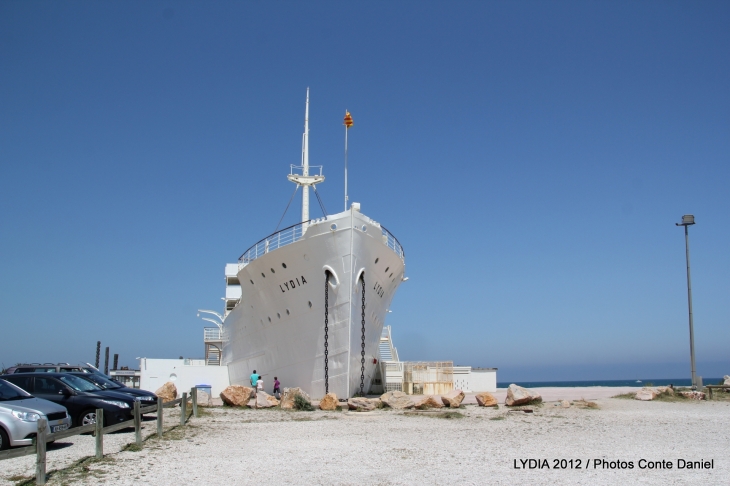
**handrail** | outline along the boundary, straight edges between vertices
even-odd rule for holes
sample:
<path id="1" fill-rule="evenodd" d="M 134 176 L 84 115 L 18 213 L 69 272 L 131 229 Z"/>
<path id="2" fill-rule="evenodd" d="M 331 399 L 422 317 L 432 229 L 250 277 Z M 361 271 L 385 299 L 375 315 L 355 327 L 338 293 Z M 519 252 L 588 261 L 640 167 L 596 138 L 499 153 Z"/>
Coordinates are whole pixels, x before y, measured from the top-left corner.
<path id="1" fill-rule="evenodd" d="M 395 236 L 381 224 L 380 227 L 383 234 L 386 238 L 385 242 L 401 259 L 405 264 L 405 252 L 401 244 Z M 393 240 L 391 244 L 391 239 Z"/>
<path id="2" fill-rule="evenodd" d="M 239 258 L 239 264 L 247 264 L 259 257 L 273 250 L 297 241 L 303 237 L 304 232 L 302 229 L 297 238 L 297 228 L 309 223 L 311 220 L 298 223 L 271 234 L 260 240 L 245 251 Z M 291 236 L 286 232 L 291 231 Z"/>

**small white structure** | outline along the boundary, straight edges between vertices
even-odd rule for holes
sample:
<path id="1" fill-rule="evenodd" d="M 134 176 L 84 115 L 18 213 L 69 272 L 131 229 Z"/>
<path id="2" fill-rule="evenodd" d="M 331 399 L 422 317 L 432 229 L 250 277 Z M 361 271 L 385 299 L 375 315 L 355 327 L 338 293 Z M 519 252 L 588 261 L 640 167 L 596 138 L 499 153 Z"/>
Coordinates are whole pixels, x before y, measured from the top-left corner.
<path id="1" fill-rule="evenodd" d="M 455 366 L 453 370 L 454 388 L 459 389 L 465 392 L 496 392 L 497 388 L 497 368 L 473 368 L 470 366 Z"/>
<path id="2" fill-rule="evenodd" d="M 180 395 L 196 385 L 206 384 L 211 387 L 212 396 L 218 396 L 229 384 L 228 368 L 224 366 L 207 366 L 204 359 L 156 359 L 140 358 L 140 389 L 154 392 L 168 381 L 175 385 Z"/>

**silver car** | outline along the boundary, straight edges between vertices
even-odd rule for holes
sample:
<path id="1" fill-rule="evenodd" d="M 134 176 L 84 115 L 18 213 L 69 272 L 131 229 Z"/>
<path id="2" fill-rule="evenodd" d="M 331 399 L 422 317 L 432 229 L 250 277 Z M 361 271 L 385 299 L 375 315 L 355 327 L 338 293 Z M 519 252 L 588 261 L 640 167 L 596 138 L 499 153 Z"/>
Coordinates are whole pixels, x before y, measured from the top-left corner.
<path id="1" fill-rule="evenodd" d="M 60 432 L 69 428 L 71 424 L 71 419 L 65 407 L 46 400 L 34 397 L 18 387 L 0 378 L 0 451 L 13 446 L 25 446 L 30 445 L 37 432 L 37 421 L 41 418 L 45 418 L 48 423 L 48 433 Z"/>

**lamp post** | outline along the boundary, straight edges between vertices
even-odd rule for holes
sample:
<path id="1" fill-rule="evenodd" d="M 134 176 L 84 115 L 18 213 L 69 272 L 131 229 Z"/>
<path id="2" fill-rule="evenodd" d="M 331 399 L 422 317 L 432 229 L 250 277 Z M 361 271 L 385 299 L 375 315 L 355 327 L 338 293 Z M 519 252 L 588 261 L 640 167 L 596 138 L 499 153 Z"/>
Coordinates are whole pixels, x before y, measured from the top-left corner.
<path id="1" fill-rule="evenodd" d="M 696 391 L 697 385 L 694 345 L 693 318 L 692 297 L 691 289 L 690 266 L 689 237 L 688 239 L 688 226 L 695 224 L 694 217 L 693 215 L 683 215 L 681 223 L 676 223 L 677 226 L 683 226 L 685 234 L 686 254 L 687 278 L 688 300 L 689 325 L 690 339 L 691 374 L 692 389 Z"/>

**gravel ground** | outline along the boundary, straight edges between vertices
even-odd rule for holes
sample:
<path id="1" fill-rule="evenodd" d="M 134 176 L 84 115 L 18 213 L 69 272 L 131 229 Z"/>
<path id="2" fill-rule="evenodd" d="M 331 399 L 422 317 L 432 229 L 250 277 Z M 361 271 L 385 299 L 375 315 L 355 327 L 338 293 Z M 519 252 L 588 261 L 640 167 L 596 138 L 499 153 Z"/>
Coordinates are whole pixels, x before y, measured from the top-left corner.
<path id="1" fill-rule="evenodd" d="M 120 451 L 124 443 L 133 442 L 133 433 L 112 434 L 105 442 L 105 452 L 110 453 L 103 461 L 78 463 L 83 457 L 93 456 L 93 436 L 73 437 L 73 448 L 58 444 L 48 453 L 50 478 L 48 484 L 90 484 L 131 485 L 143 482 L 159 484 L 242 484 L 272 482 L 287 484 L 435 484 L 444 482 L 466 484 L 728 484 L 730 442 L 724 432 L 730 425 L 730 402 L 643 402 L 621 399 L 599 398 L 597 409 L 575 407 L 562 408 L 551 402 L 532 408 L 535 413 L 479 408 L 470 404 L 459 411 L 463 418 L 408 415 L 400 411 L 380 410 L 369 413 L 333 412 L 291 412 L 275 410 L 206 409 L 206 415 L 166 434 L 166 439 L 149 438 L 141 451 Z M 15 484 L 20 476 L 30 477 L 34 470 L 34 456 L 2 461 L 1 484 Z M 714 461 L 714 468 L 698 470 L 677 469 L 677 459 Z M 594 468 L 594 460 L 633 462 L 633 469 Z M 639 469 L 638 460 L 671 461 L 674 469 Z M 531 469 L 521 466 L 520 459 L 546 459 L 550 468 Z M 573 460 L 574 469 L 555 469 L 555 460 Z M 166 410 L 168 426 L 179 416 L 178 410 Z M 145 436 L 153 433 L 156 422 L 147 422 Z M 76 463 L 75 467 L 61 471 L 55 470 Z M 581 469 L 574 468 L 581 459 Z"/>

